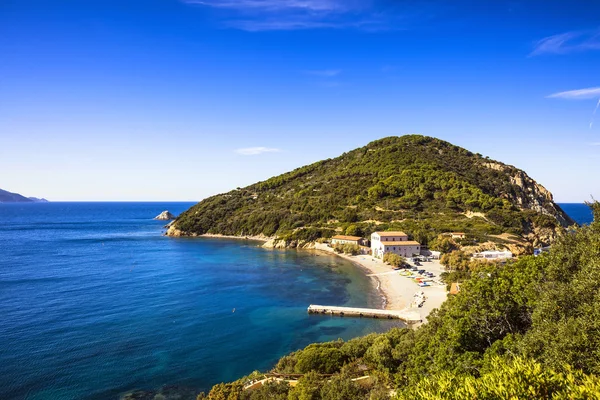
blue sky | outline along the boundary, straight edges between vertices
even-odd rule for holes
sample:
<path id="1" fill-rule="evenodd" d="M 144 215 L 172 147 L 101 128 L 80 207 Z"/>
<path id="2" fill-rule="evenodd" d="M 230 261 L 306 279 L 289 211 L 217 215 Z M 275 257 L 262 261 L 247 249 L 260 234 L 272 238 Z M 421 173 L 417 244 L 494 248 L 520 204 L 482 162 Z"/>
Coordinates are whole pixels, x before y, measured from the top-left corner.
<path id="1" fill-rule="evenodd" d="M 588 1 L 483 1 L 285 0 L 28 0 L 3 0 L 0 9 L 0 189 L 57 200 L 195 200 L 263 179 L 324 158 L 333 157 L 381 137 L 417 133 L 437 137 L 522 169 L 554 193 L 557 202 L 579 202 L 600 196 L 600 111 L 592 124 L 600 95 L 600 3 Z"/>

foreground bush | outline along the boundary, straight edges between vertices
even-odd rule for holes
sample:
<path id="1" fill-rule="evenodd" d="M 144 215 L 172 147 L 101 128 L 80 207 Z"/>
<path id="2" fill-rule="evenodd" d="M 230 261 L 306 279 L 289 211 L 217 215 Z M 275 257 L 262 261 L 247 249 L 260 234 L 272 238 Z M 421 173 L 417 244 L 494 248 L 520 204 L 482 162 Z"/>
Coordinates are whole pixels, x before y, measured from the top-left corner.
<path id="1" fill-rule="evenodd" d="M 405 259 L 402 257 L 396 254 L 392 253 L 385 253 L 383 257 L 383 262 L 387 263 L 395 267 L 397 267 L 401 266 L 405 264 Z"/>
<path id="2" fill-rule="evenodd" d="M 495 359 L 492 364 L 492 371 L 477 377 L 470 375 L 456 375 L 446 372 L 422 380 L 416 385 L 406 388 L 395 397 L 396 400 L 441 400 L 506 399 L 600 399 L 600 377 L 587 375 L 579 371 L 574 371 L 568 368 L 566 372 L 559 372 L 546 368 L 537 362 L 519 358 L 507 363 L 500 359 Z"/>

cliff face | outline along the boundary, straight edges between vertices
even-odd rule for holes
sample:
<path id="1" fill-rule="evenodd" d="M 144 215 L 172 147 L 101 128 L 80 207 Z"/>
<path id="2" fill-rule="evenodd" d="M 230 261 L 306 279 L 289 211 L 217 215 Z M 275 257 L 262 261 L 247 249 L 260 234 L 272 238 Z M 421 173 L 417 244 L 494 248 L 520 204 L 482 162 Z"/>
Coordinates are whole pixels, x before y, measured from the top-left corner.
<path id="1" fill-rule="evenodd" d="M 530 210 L 556 218 L 561 226 L 568 226 L 574 223 L 553 200 L 553 195 L 546 188 L 529 177 L 524 171 L 515 169 L 516 168 L 497 163 L 484 163 L 485 167 L 508 174 L 511 183 L 515 190 L 504 194 L 505 198 L 522 210 Z"/>
<path id="2" fill-rule="evenodd" d="M 366 236 L 376 229 L 401 229 L 423 243 L 443 232 L 458 230 L 481 236 L 508 232 L 525 237 L 535 235 L 536 229 L 544 228 L 552 232 L 573 223 L 570 219 L 553 201 L 551 193 L 517 168 L 494 161 L 438 139 L 416 135 L 381 139 L 332 159 L 324 160 L 240 189 L 205 199 L 178 217 L 167 234 L 174 236 L 210 234 L 279 237 L 289 243 L 304 243 L 350 230 Z"/>

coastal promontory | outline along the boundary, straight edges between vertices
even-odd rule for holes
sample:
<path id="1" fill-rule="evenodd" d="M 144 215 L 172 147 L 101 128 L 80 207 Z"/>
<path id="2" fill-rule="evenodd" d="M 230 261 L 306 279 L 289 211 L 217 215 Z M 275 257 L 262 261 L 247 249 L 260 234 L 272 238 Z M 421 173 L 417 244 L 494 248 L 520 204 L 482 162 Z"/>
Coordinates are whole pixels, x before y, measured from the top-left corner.
<path id="1" fill-rule="evenodd" d="M 274 237 L 289 243 L 308 242 L 330 237 L 337 233 L 368 236 L 372 231 L 402 230 L 421 243 L 427 244 L 443 232 L 466 232 L 480 243 L 491 240 L 518 243 L 522 248 L 549 244 L 566 227 L 574 223 L 554 201 L 551 193 L 522 170 L 435 138 L 418 135 L 382 138 L 332 159 L 323 160 L 249 186 L 207 198 L 180 215 L 166 233 L 173 236 L 195 236 L 207 234 Z"/>
<path id="2" fill-rule="evenodd" d="M 43 202 L 47 202 L 49 201 L 43 198 L 30 197 L 26 197 L 20 194 L 11 192 L 4 190 L 0 189 L 0 203 L 22 203 Z"/>

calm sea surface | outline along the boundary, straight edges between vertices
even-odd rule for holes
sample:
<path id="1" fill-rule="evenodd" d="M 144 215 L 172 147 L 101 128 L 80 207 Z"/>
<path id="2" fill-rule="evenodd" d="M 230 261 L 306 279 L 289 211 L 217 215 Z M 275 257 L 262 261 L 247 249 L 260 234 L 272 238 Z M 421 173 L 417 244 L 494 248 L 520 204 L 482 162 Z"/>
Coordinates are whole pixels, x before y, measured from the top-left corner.
<path id="1" fill-rule="evenodd" d="M 559 205 L 573 220 L 579 224 L 590 224 L 593 220 L 593 215 L 591 209 L 586 204 L 580 203 L 560 203 Z"/>
<path id="2" fill-rule="evenodd" d="M 162 236 L 164 222 L 151 219 L 166 208 L 177 215 L 193 204 L 181 203 L 47 203 L 43 204 L 0 204 L 0 399 L 110 399 L 135 389 L 150 389 L 170 384 L 205 390 L 217 382 L 234 380 L 254 370 L 270 368 L 279 357 L 312 342 L 354 337 L 373 331 L 383 331 L 397 323 L 386 321 L 333 318 L 307 315 L 306 308 L 310 303 L 380 307 L 381 299 L 369 278 L 351 264 L 339 258 L 302 251 L 273 251 L 261 249 L 253 242 L 212 239 L 176 239 Z"/>

